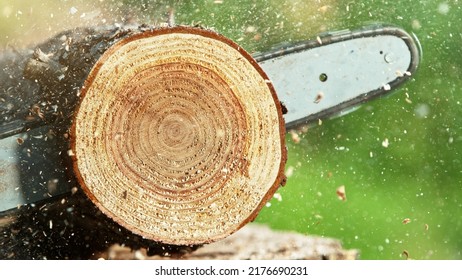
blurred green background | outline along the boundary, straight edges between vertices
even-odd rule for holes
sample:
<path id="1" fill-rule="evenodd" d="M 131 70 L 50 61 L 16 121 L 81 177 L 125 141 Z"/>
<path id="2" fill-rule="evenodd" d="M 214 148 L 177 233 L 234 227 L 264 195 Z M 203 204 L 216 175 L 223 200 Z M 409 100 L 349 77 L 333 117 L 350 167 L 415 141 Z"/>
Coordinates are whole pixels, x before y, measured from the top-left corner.
<path id="1" fill-rule="evenodd" d="M 348 115 L 323 121 L 302 134 L 300 143 L 294 143 L 289 134 L 287 138 L 289 154 L 287 168 L 288 182 L 261 212 L 255 222 L 267 224 L 276 229 L 291 230 L 307 234 L 338 238 L 345 247 L 360 249 L 360 259 L 405 259 L 405 251 L 411 259 L 461 259 L 462 241 L 462 165 L 461 161 L 462 137 L 462 1 L 454 0 L 447 1 L 411 0 L 394 1 L 378 0 L 349 1 L 327 0 L 288 1 L 214 0 L 190 1 L 133 0 L 117 1 L 52 0 L 42 1 L 18 0 L 0 0 L 0 48 L 19 48 L 40 42 L 59 31 L 79 26 L 133 22 L 156 24 L 164 23 L 173 13 L 176 24 L 199 24 L 212 28 L 236 41 L 250 52 L 266 50 L 275 44 L 315 38 L 317 33 L 342 29 L 352 29 L 373 23 L 386 23 L 399 26 L 416 35 L 422 45 L 423 57 L 419 69 L 410 82 L 390 96 L 367 103 Z M 347 200 L 341 201 L 335 191 L 340 186 L 345 186 Z"/>

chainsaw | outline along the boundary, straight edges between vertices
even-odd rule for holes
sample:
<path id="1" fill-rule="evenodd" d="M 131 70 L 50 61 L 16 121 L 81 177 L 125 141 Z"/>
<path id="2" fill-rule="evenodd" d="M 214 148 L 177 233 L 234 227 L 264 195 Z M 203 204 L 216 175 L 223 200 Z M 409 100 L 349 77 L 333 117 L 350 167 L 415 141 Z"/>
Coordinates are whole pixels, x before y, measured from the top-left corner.
<path id="1" fill-rule="evenodd" d="M 273 47 L 267 51 L 251 55 L 266 74 L 283 106 L 286 129 L 289 130 L 312 125 L 324 119 L 345 114 L 362 104 L 368 101 L 391 94 L 414 75 L 419 64 L 421 51 L 416 37 L 395 26 L 373 25 L 354 30 L 345 30 L 323 33 L 311 39 L 294 43 L 281 44 Z M 27 173 L 36 168 L 39 176 L 35 178 L 24 176 L 22 168 L 18 168 L 22 155 L 18 151 L 17 146 L 22 143 L 24 133 L 31 137 L 42 137 L 52 124 L 46 122 L 47 116 L 42 116 L 33 120 L 0 121 L 0 162 L 3 166 L 0 185 L 0 217 L 13 216 L 22 207 L 39 205 L 51 200 L 59 199 L 65 194 L 74 191 L 75 183 L 65 178 L 65 166 L 58 160 L 31 157 L 27 166 Z M 55 149 L 52 144 L 45 149 Z M 9 90 L 3 87 L 0 93 Z"/>

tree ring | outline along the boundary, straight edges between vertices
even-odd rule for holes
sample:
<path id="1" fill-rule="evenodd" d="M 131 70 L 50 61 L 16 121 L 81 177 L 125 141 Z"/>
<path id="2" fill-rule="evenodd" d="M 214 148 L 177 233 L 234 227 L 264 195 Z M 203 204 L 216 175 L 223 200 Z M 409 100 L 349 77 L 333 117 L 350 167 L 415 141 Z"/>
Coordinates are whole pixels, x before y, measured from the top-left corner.
<path id="1" fill-rule="evenodd" d="M 71 134 L 75 173 L 85 193 L 102 212 L 124 227 L 143 237 L 168 244 L 187 245 L 207 243 L 226 237 L 253 219 L 261 208 L 283 182 L 283 170 L 286 160 L 285 133 L 282 109 L 272 86 L 265 74 L 249 54 L 232 41 L 212 31 L 187 27 L 175 27 L 148 31 L 125 38 L 108 49 L 96 63 L 85 82 L 79 107 L 75 115 Z"/>

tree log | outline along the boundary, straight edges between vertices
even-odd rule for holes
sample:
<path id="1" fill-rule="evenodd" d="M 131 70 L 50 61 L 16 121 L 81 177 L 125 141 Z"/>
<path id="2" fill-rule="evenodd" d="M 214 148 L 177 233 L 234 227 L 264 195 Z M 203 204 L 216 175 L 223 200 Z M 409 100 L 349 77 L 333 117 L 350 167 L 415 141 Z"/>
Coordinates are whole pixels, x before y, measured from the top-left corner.
<path id="1" fill-rule="evenodd" d="M 27 140 L 19 149 L 22 183 L 27 200 L 33 202 L 41 198 L 29 194 L 53 195 L 52 199 L 22 207 L 2 214 L 0 221 L 0 258 L 90 258 L 93 253 L 116 243 L 126 244 L 132 248 L 147 247 L 150 254 L 169 252 L 186 252 L 202 244 L 223 239 L 254 219 L 264 204 L 285 181 L 283 170 L 286 159 L 285 132 L 281 106 L 266 76 L 252 57 L 236 44 L 214 32 L 197 28 L 181 27 L 159 29 L 147 26 L 133 28 L 96 28 L 78 29 L 62 33 L 31 50 L 4 52 L 0 58 L 3 71 L 0 75 L 0 138 L 24 132 Z M 38 182 L 59 182 L 53 188 Z M 47 164 L 56 167 L 44 172 Z M 43 137 L 33 137 L 38 131 Z M 66 193 L 60 197 L 53 193 Z"/>

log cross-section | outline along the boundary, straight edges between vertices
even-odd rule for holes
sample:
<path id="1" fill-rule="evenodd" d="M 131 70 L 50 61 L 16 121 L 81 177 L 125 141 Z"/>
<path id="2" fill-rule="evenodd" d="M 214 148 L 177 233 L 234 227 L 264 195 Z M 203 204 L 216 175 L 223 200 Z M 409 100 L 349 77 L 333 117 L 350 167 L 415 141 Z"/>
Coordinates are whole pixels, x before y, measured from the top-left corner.
<path id="1" fill-rule="evenodd" d="M 167 244 L 186 245 L 209 243 L 226 237 L 254 219 L 259 211 L 284 181 L 283 171 L 286 160 L 285 131 L 281 105 L 267 77 L 252 57 L 234 42 L 212 31 L 187 27 L 171 27 L 146 31 L 122 39 L 108 49 L 94 65 L 83 86 L 80 103 L 74 116 L 71 133 L 72 155 L 75 173 L 85 193 L 101 211 L 120 225 L 142 237 Z"/>

